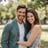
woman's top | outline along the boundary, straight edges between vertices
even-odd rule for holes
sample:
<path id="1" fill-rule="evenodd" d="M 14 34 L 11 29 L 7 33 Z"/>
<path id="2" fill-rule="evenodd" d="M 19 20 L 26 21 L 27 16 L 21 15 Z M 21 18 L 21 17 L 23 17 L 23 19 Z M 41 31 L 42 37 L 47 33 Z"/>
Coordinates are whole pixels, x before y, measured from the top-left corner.
<path id="1" fill-rule="evenodd" d="M 31 46 L 28 48 L 38 48 L 38 44 L 40 43 L 40 37 L 41 33 L 35 38 L 35 39 Z M 28 40 L 32 32 L 34 32 L 35 28 L 39 27 L 41 25 L 35 25 L 31 31 L 29 32 L 28 33 L 26 37 L 27 37 L 27 41 Z M 41 30 L 39 31 L 41 32 Z"/>

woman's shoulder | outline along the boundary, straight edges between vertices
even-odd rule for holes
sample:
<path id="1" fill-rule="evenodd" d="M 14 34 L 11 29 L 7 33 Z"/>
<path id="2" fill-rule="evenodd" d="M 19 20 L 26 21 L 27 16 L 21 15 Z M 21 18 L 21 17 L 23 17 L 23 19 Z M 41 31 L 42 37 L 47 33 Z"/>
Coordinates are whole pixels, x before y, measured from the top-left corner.
<path id="1" fill-rule="evenodd" d="M 34 29 L 40 29 L 41 31 L 41 28 L 42 30 L 41 25 L 36 25 L 35 24 Z"/>
<path id="2" fill-rule="evenodd" d="M 41 25 L 36 25 L 33 27 L 39 27 L 40 29 Z"/>
<path id="3" fill-rule="evenodd" d="M 41 25 L 34 25 L 34 28 L 32 29 L 41 29 Z"/>

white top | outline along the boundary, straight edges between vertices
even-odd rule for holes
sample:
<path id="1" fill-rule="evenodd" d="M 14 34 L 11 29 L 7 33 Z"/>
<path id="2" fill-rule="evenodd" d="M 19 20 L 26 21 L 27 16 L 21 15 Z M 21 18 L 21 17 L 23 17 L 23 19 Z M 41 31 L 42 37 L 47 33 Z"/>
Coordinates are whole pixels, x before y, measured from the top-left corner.
<path id="1" fill-rule="evenodd" d="M 20 37 L 19 35 L 19 41 L 24 41 L 24 37 L 25 31 L 23 23 L 21 24 L 18 23 L 19 29 L 19 33 Z M 27 48 L 21 45 L 19 45 L 19 48 Z"/>

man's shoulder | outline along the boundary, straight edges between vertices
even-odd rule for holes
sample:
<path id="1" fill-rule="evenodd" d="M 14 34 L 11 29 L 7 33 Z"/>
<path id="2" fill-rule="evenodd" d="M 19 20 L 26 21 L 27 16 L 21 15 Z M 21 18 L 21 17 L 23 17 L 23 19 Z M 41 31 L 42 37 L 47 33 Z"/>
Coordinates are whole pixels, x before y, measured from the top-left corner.
<path id="1" fill-rule="evenodd" d="M 8 23 L 4 26 L 7 27 L 12 27 L 13 25 L 14 20 L 11 20 L 13 21 Z"/>
<path id="2" fill-rule="evenodd" d="M 8 29 L 12 27 L 12 23 L 7 23 L 4 28 L 8 28 Z"/>
<path id="3" fill-rule="evenodd" d="M 12 22 L 7 23 L 5 26 L 9 26 L 10 27 L 14 26 L 14 23 L 15 25 L 17 21 L 15 20 L 17 19 L 13 19 Z"/>
<path id="4" fill-rule="evenodd" d="M 12 24 L 18 23 L 17 22 L 16 18 L 14 19 L 13 20 L 11 23 Z"/>

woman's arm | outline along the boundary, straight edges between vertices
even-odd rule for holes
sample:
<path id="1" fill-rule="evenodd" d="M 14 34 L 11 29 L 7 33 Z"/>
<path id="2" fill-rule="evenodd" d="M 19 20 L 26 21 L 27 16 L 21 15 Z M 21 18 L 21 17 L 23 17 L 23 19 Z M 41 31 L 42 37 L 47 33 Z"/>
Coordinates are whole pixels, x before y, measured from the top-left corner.
<path id="1" fill-rule="evenodd" d="M 38 47 L 39 48 L 40 48 L 40 44 L 41 45 L 39 42 Z"/>
<path id="2" fill-rule="evenodd" d="M 32 32 L 28 40 L 29 41 L 20 42 L 19 40 L 17 43 L 24 46 L 30 46 L 38 35 L 40 34 L 40 29 L 42 28 L 38 27 L 35 27 L 35 28 Z"/>

